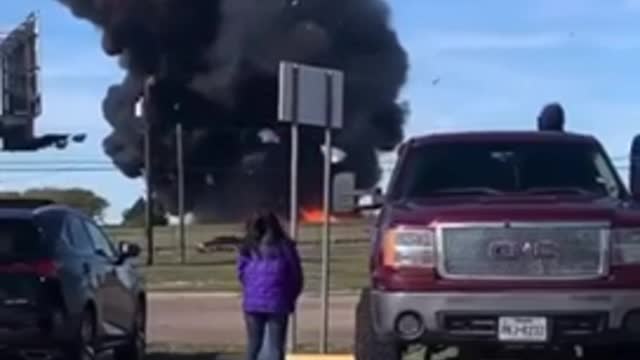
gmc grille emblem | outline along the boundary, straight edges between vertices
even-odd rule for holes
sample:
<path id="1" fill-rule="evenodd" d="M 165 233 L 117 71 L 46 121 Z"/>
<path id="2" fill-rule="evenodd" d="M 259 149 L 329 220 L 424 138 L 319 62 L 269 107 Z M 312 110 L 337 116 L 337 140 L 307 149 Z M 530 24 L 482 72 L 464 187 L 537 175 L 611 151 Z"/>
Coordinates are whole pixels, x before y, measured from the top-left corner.
<path id="1" fill-rule="evenodd" d="M 552 259 L 560 257 L 560 252 L 557 244 L 551 241 L 544 240 L 537 242 L 534 246 L 533 253 L 534 257 L 542 259 Z"/>
<path id="2" fill-rule="evenodd" d="M 490 242 L 489 249 L 489 255 L 491 258 L 507 260 L 514 259 L 518 257 L 518 251 L 515 243 L 509 241 L 503 240 L 498 241 Z"/>
<path id="3" fill-rule="evenodd" d="M 498 240 L 490 243 L 488 249 L 489 257 L 498 260 L 513 260 L 526 255 L 539 259 L 553 259 L 559 257 L 559 248 L 553 241 L 543 240 L 534 242 L 530 241 L 521 242 L 517 242 L 505 240 Z"/>

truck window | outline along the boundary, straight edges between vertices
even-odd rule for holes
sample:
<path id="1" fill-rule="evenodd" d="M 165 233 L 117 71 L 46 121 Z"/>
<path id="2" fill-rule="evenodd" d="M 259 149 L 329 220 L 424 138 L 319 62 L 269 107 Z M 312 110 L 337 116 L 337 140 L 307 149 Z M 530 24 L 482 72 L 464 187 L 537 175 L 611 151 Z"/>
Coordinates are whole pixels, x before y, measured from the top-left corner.
<path id="1" fill-rule="evenodd" d="M 403 166 L 400 184 L 402 196 L 410 198 L 434 196 L 452 189 L 460 190 L 469 189 L 484 190 L 488 194 L 498 194 L 504 192 L 517 192 L 544 193 L 553 190 L 559 192 L 587 192 L 603 196 L 619 197 L 623 192 L 623 187 L 604 152 L 597 145 L 582 143 L 507 143 L 503 142 L 489 143 L 477 143 L 447 144 L 429 144 L 414 148 L 409 152 Z"/>

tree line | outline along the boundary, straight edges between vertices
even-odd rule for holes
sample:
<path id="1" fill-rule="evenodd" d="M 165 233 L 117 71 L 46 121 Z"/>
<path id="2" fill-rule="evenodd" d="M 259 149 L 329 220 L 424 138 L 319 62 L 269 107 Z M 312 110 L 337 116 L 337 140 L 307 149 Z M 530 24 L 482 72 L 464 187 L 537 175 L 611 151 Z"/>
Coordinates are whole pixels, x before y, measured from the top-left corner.
<path id="1" fill-rule="evenodd" d="M 70 188 L 63 188 L 45 187 L 43 188 L 33 188 L 20 192 L 16 191 L 0 192 L 0 199 L 12 200 L 15 199 L 33 199 L 50 200 L 56 203 L 66 205 L 82 211 L 89 216 L 99 221 L 103 221 L 105 216 L 106 211 L 110 205 L 109 201 L 95 192 L 91 190 L 78 187 Z M 145 212 L 146 202 L 143 198 L 139 198 L 127 209 L 122 214 L 123 219 L 121 225 L 128 226 L 143 226 L 145 223 Z M 154 221 L 155 225 L 166 225 L 167 221 L 163 211 L 157 208 L 154 215 Z"/>

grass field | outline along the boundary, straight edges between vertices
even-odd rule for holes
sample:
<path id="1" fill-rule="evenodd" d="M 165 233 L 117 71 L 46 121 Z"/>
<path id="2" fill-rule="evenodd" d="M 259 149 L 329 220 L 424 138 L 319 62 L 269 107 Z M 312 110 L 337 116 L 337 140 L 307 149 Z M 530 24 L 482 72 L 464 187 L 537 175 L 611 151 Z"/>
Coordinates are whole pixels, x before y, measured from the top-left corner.
<path id="1" fill-rule="evenodd" d="M 174 291 L 198 290 L 237 291 L 238 287 L 235 269 L 235 258 L 233 253 L 217 253 L 212 255 L 210 261 L 203 261 L 199 263 L 190 263 L 185 265 L 171 264 L 162 264 L 144 268 L 149 288 L 153 290 Z M 368 269 L 368 259 L 365 244 L 347 246 L 335 246 L 336 251 L 331 262 L 331 289 L 336 290 L 350 290 L 360 288 L 365 282 Z M 305 289 L 311 292 L 320 289 L 321 259 L 317 257 L 313 248 L 301 247 L 305 277 Z"/>
<path id="2" fill-rule="evenodd" d="M 198 244 L 220 236 L 236 236 L 241 234 L 239 225 L 220 225 L 218 226 L 191 226 L 187 228 L 186 245 L 186 263 L 181 265 L 179 240 L 176 227 L 163 227 L 155 229 L 155 265 L 151 267 L 143 267 L 150 290 L 173 291 L 238 291 L 235 269 L 235 253 L 232 247 L 222 247 L 216 251 L 205 253 L 197 252 Z M 335 225 L 332 232 L 331 269 L 331 290 L 352 290 L 360 288 L 366 282 L 368 267 L 368 236 L 364 223 L 347 223 Z M 307 292 L 319 292 L 321 276 L 321 227 L 317 225 L 301 227 L 299 239 L 299 248 L 302 256 L 306 282 L 305 287 Z M 144 241 L 144 228 L 131 228 L 113 227 L 107 229 L 115 241 L 126 241 L 138 243 L 146 253 L 146 241 Z M 145 264 L 147 255 L 140 257 L 140 264 Z"/>

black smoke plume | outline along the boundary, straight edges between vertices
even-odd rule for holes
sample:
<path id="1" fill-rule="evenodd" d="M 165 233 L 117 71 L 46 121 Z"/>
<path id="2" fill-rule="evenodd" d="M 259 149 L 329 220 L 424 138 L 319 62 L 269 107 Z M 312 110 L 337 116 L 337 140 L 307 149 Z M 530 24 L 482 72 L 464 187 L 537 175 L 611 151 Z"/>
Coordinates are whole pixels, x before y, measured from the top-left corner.
<path id="1" fill-rule="evenodd" d="M 105 151 L 127 177 L 144 176 L 143 135 L 145 126 L 135 111 L 146 77 L 153 74 L 156 80 L 151 92 L 151 111 L 153 142 L 153 181 L 158 191 L 157 196 L 170 212 L 176 212 L 175 124 L 182 121 L 184 129 L 187 195 L 187 208 L 200 219 L 231 219 L 239 217 L 258 207 L 268 206 L 286 212 L 288 205 L 289 144 L 288 128 L 277 123 L 277 78 L 279 61 L 286 60 L 345 70 L 345 127 L 336 134 L 336 145 L 347 155 L 343 162 L 335 166 L 337 170 L 348 169 L 356 172 L 359 187 L 373 187 L 381 176 L 376 152 L 392 150 L 403 138 L 404 108 L 398 101 L 399 93 L 407 78 L 408 58 L 389 22 L 389 10 L 382 0 L 61 0 L 76 16 L 94 23 L 103 33 L 102 45 L 107 54 L 118 57 L 127 74 L 121 84 L 110 87 L 103 104 L 104 116 L 114 129 L 104 141 Z M 299 190 L 302 207 L 317 207 L 321 206 L 322 133 L 315 129 L 304 129 L 301 133 Z"/>

